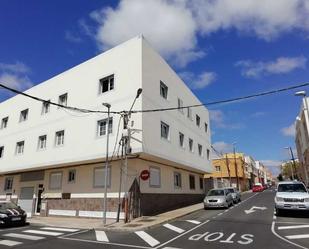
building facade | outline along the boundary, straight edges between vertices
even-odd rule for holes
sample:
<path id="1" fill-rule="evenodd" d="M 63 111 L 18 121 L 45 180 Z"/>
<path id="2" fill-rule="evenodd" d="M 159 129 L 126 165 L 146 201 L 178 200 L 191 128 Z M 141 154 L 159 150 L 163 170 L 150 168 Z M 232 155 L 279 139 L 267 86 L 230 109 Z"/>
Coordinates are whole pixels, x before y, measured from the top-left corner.
<path id="1" fill-rule="evenodd" d="M 299 114 L 296 119 L 295 124 L 295 141 L 297 152 L 298 157 L 300 165 L 300 168 L 298 172 L 299 174 L 300 180 L 304 181 L 308 186 L 309 183 L 308 175 L 309 167 L 309 132 L 308 127 L 309 123 L 308 116 L 308 111 L 306 107 L 307 106 L 304 102 L 304 100 L 308 102 L 308 98 L 304 98 L 302 103 Z"/>
<path id="2" fill-rule="evenodd" d="M 212 171 L 210 157 L 210 137 L 209 114 L 205 107 L 189 108 L 181 107 L 201 103 L 186 85 L 143 37 L 139 36 L 128 41 L 27 90 L 27 94 L 39 97 L 47 101 L 41 102 L 19 95 L 0 103 L 0 198 L 14 200 L 31 215 L 53 215 L 87 217 L 102 217 L 105 183 L 107 187 L 107 218 L 116 218 L 118 206 L 121 206 L 120 218 L 124 218 L 123 197 L 133 194 L 139 198 L 140 214 L 147 215 L 154 214 L 201 201 L 204 193 L 203 174 Z M 142 94 L 135 102 L 133 110 L 146 110 L 179 107 L 176 111 L 133 112 L 128 123 L 131 132 L 127 160 L 122 160 L 119 143 L 121 136 L 129 131 L 123 124 L 123 117 L 117 111 L 129 110 L 139 88 L 142 88 Z M 94 110 L 108 111 L 101 103 L 110 103 L 112 111 L 117 112 L 112 114 L 108 122 L 106 113 L 75 112 L 70 109 L 51 105 L 51 101 L 62 105 Z M 105 172 L 107 135 L 109 133 L 109 148 L 108 153 L 110 160 L 107 172 Z M 151 176 L 143 181 L 139 174 L 146 171 Z"/>

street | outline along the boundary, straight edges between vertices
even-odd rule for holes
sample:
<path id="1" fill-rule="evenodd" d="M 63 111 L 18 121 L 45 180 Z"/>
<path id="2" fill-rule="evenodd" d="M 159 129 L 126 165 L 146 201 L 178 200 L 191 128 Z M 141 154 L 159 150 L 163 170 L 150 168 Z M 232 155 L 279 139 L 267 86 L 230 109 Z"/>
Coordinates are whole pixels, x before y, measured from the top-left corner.
<path id="1" fill-rule="evenodd" d="M 273 190 L 267 190 L 261 193 L 246 193 L 242 195 L 242 202 L 227 209 L 200 210 L 183 217 L 144 231 L 128 232 L 102 231 L 69 229 L 50 227 L 29 226 L 12 228 L 3 228 L 0 232 L 0 248 L 16 247 L 21 248 L 97 248 L 104 245 L 104 248 L 203 248 L 275 248 L 309 248 L 309 228 L 308 217 L 306 214 L 290 213 L 286 213 L 279 217 L 274 216 L 274 204 L 273 200 L 275 193 Z"/>

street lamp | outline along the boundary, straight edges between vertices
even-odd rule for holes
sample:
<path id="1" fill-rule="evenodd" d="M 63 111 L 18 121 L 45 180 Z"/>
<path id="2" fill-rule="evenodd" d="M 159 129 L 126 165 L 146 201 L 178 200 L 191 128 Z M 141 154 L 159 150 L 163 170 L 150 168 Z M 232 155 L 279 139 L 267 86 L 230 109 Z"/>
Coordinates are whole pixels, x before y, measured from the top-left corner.
<path id="1" fill-rule="evenodd" d="M 294 175 L 293 168 L 294 166 L 295 171 L 296 169 L 296 167 L 294 155 L 291 147 L 286 147 L 283 149 L 288 149 L 290 152 L 291 157 L 293 164 L 293 166 L 291 165 L 292 180 L 294 180 Z"/>
<path id="2" fill-rule="evenodd" d="M 109 125 L 110 115 L 110 111 L 111 105 L 108 103 L 103 103 L 103 107 L 104 105 L 108 110 L 107 127 L 107 132 L 106 155 L 105 172 L 104 192 L 104 196 L 103 211 L 103 221 L 104 225 L 106 225 L 106 221 L 107 203 L 107 184 L 108 166 L 108 162 L 109 144 L 109 129 L 110 123 Z"/>
<path id="3" fill-rule="evenodd" d="M 305 108 L 307 112 L 307 116 L 308 116 L 309 108 L 308 109 L 308 104 L 306 95 L 306 91 L 299 91 L 295 93 L 295 96 L 299 96 L 303 97 L 303 101 L 305 105 Z M 304 171 L 305 175 L 306 185 L 308 184 L 308 177 L 307 166 L 304 162 L 303 167 L 304 165 Z M 306 121 L 306 117 L 304 114 L 305 118 L 305 123 Z M 308 132 L 308 131 L 309 130 L 305 131 Z"/>
<path id="4" fill-rule="evenodd" d="M 236 177 L 237 189 L 239 192 L 239 184 L 238 171 L 238 167 L 236 159 L 236 146 L 235 146 L 237 142 L 233 142 L 233 147 L 234 159 L 235 167 Z"/>

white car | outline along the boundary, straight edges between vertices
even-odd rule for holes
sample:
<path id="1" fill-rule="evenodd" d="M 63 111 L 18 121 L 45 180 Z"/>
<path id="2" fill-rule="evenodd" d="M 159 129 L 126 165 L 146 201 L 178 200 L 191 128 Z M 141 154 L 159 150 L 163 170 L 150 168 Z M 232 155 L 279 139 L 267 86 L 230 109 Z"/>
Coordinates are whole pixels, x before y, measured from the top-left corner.
<path id="1" fill-rule="evenodd" d="M 302 182 L 294 181 L 288 181 L 284 182 L 279 182 L 277 189 L 277 192 L 275 198 L 275 204 L 276 214 L 279 215 L 282 210 L 309 210 L 309 194 L 305 186 Z"/>

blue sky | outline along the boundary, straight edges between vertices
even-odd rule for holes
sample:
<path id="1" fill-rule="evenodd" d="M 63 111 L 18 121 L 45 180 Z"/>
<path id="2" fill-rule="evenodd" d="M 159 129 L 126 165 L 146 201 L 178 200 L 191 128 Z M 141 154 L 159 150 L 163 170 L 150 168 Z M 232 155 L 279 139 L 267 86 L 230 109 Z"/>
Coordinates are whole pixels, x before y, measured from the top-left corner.
<path id="1" fill-rule="evenodd" d="M 45 1 L 31 0 L 27 1 L 5 0 L 0 2 L 0 81 L 12 87 L 24 90 L 66 70 L 94 56 L 103 51 L 137 35 L 142 34 L 179 74 L 202 102 L 206 102 L 245 95 L 290 86 L 308 81 L 309 35 L 309 2 L 304 0 L 233 0 L 178 0 L 151 0 L 147 1 L 139 0 L 107 1 L 91 0 Z M 237 141 L 237 150 L 250 155 L 257 160 L 261 160 L 273 169 L 282 161 L 290 159 L 287 153 L 283 148 L 287 146 L 295 147 L 293 133 L 293 124 L 300 107 L 300 98 L 293 96 L 294 91 L 241 102 L 210 107 L 211 112 L 212 142 L 219 151 L 225 152 L 231 150 L 233 142 Z M 0 102 L 11 96 L 5 90 L 0 90 Z"/>

